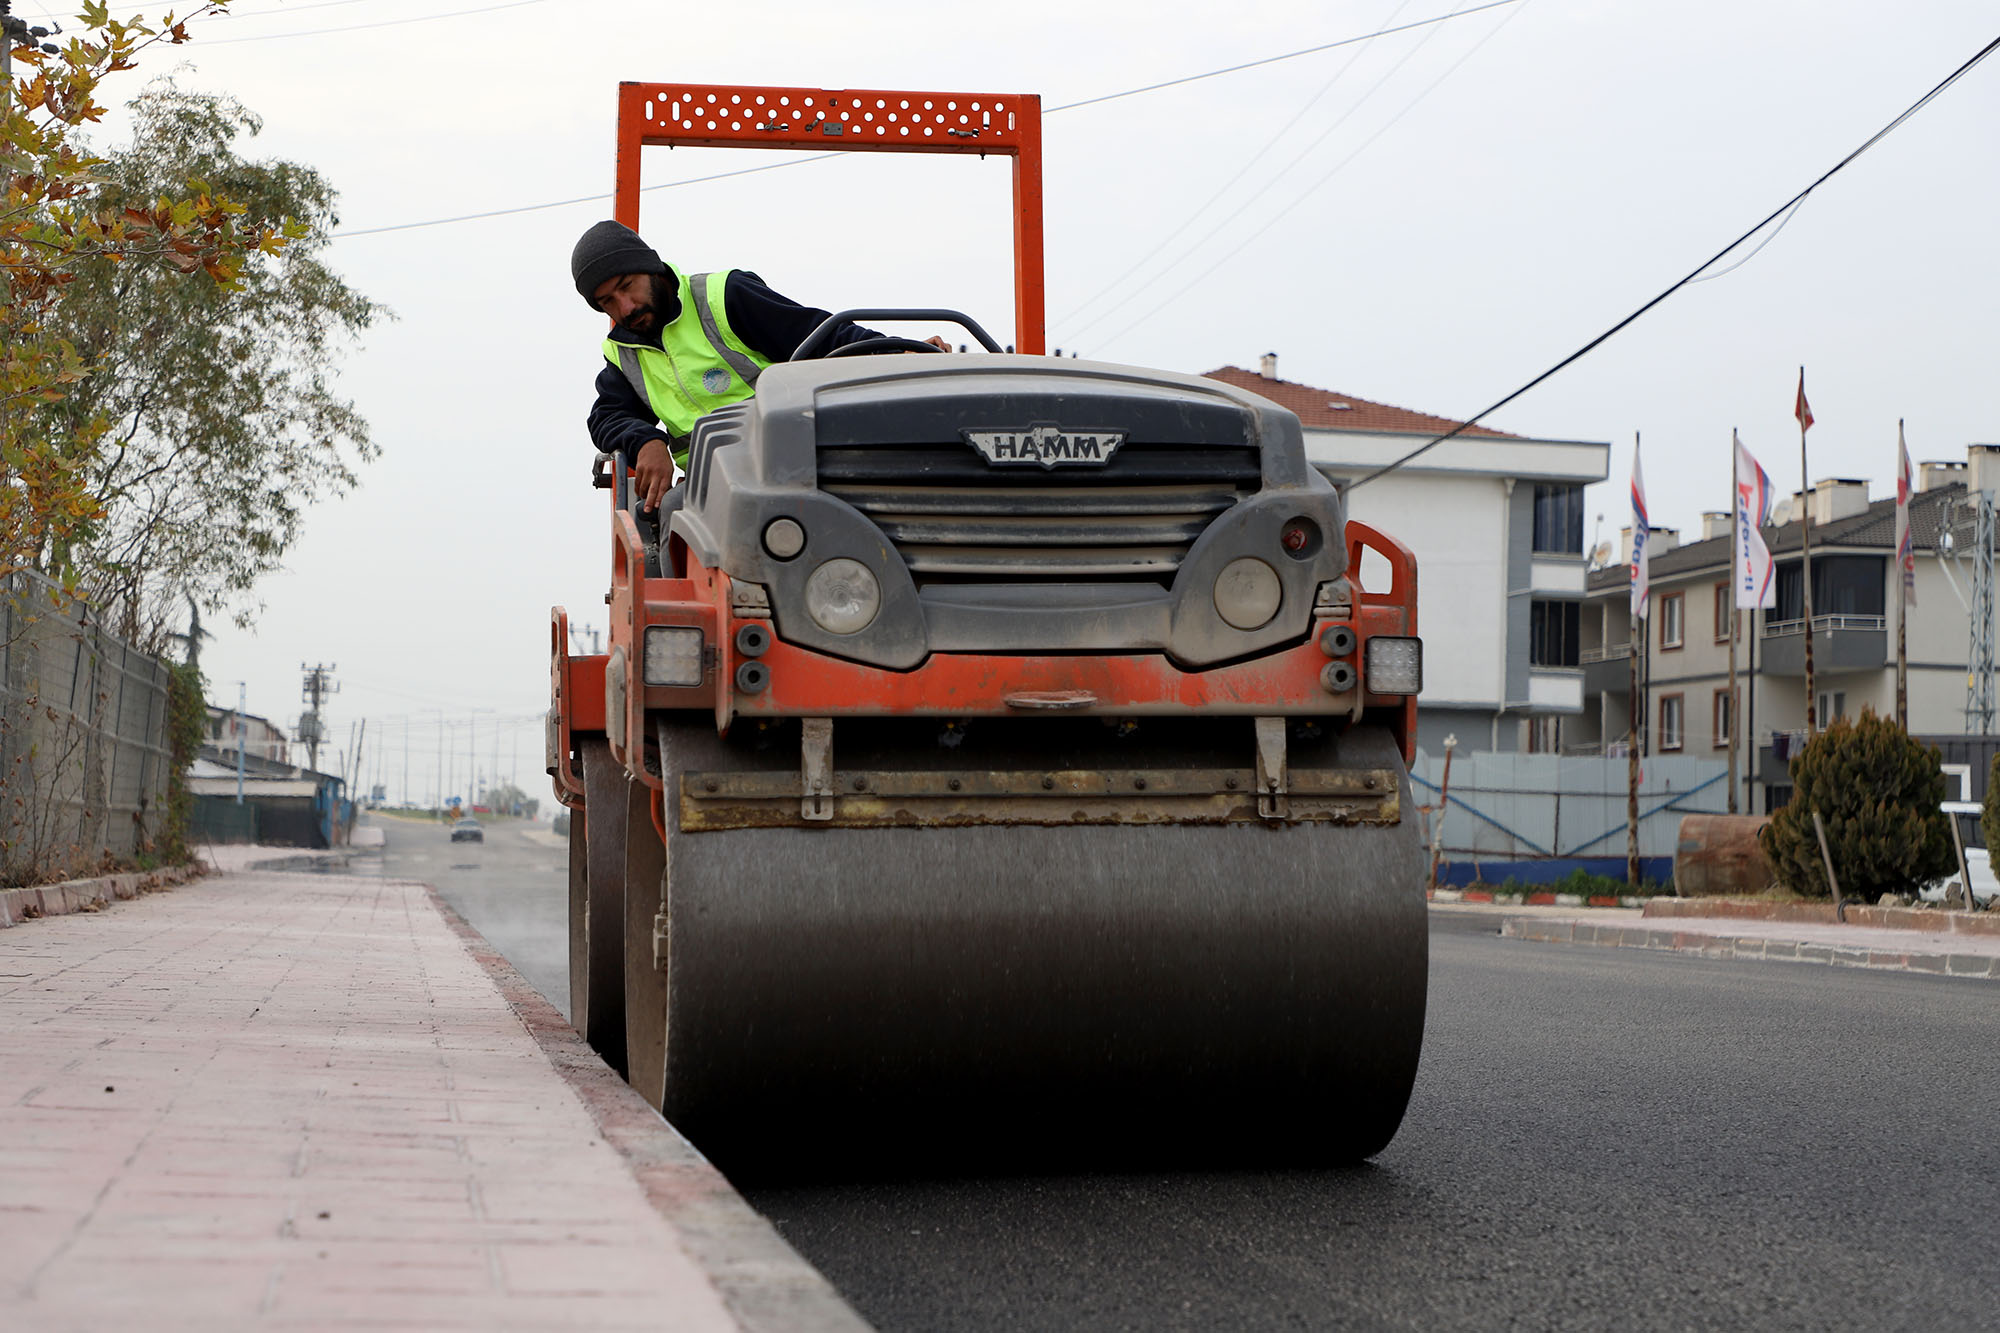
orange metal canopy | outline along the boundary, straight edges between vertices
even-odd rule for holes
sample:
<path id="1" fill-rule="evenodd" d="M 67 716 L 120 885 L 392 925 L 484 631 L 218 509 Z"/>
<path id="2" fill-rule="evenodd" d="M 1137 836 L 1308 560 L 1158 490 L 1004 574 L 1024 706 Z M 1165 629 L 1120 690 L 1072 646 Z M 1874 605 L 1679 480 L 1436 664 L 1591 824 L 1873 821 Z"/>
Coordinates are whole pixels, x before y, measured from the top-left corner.
<path id="1" fill-rule="evenodd" d="M 1026 355 L 1046 353 L 1041 156 L 1041 109 L 1039 95 L 798 88 L 768 86 L 625 82 L 620 84 L 614 218 L 636 230 L 639 222 L 640 148 L 650 145 L 1009 155 L 1013 160 L 1016 347 Z"/>

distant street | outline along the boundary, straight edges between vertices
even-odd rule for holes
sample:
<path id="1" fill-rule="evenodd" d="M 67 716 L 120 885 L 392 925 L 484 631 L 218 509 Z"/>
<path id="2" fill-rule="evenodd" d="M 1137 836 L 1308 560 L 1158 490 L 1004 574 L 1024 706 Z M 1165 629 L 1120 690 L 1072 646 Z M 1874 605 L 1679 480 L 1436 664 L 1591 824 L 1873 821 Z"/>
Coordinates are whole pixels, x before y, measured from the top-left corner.
<path id="1" fill-rule="evenodd" d="M 2000 985 L 1779 963 L 1736 962 L 1499 940 L 1488 918 L 1433 916 L 1432 999 L 1423 1069 L 1403 1132 L 1374 1165 L 1347 1171 L 1149 1174 L 888 1183 L 749 1191 L 750 1200 L 864 1315 L 885 1330 L 1378 1327 L 1989 1328 L 1999 1307 Z M 388 820 L 387 874 L 428 879 L 559 1005 L 564 1000 L 564 854 L 515 825 L 494 825 L 484 847 L 448 844 L 446 830 Z"/>
<path id="2" fill-rule="evenodd" d="M 451 842 L 448 824 L 403 819 L 377 813 L 366 818 L 385 833 L 386 845 L 380 868 L 385 877 L 427 881 L 522 973 L 526 980 L 567 1015 L 568 1009 L 567 900 L 567 850 L 546 824 L 504 819 L 485 824 L 485 842 Z M 357 868 L 370 869 L 368 860 L 358 860 Z"/>

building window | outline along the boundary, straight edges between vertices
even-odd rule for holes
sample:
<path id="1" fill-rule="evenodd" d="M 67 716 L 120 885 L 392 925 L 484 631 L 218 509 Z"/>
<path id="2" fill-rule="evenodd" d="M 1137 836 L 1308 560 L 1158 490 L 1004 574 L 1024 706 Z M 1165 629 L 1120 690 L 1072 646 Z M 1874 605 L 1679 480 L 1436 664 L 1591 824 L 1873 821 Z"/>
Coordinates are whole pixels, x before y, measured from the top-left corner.
<path id="1" fill-rule="evenodd" d="M 1817 722 L 1820 727 L 1824 728 L 1837 719 L 1845 716 L 1845 691 L 1822 691 L 1817 694 Z"/>
<path id="2" fill-rule="evenodd" d="M 1584 494 L 1582 486 L 1539 485 L 1535 486 L 1532 551 L 1543 553 L 1581 555 L 1583 551 L 1584 531 Z"/>
<path id="3" fill-rule="evenodd" d="M 1730 584 L 1726 582 L 1720 582 L 1714 585 L 1714 638 L 1717 643 L 1727 642 L 1731 636 L 1732 619 L 1734 610 Z"/>
<path id="4" fill-rule="evenodd" d="M 1575 667 L 1580 665 L 1580 627 L 1581 605 L 1575 602 L 1534 600 L 1531 604 L 1529 656 L 1531 665 L 1546 667 Z"/>
<path id="5" fill-rule="evenodd" d="M 1660 698 L 1660 711 L 1658 748 L 1663 751 L 1680 751 L 1683 747 L 1683 695 L 1677 693 L 1664 695 Z"/>
<path id="6" fill-rule="evenodd" d="M 1815 617 L 1832 615 L 1881 616 L 1885 615 L 1885 557 L 1858 555 L 1814 555 L 1813 566 L 1813 610 Z M 1804 616 L 1802 566 L 1799 560 L 1779 564 L 1776 571 L 1776 606 L 1765 613 L 1767 623 L 1800 620 Z"/>
<path id="7" fill-rule="evenodd" d="M 1680 649 L 1684 643 L 1683 615 L 1685 594 L 1681 592 L 1663 593 L 1658 600 L 1658 617 L 1660 629 L 1660 645 L 1663 650 Z"/>
<path id="8" fill-rule="evenodd" d="M 1536 754 L 1560 754 L 1562 744 L 1562 718 L 1553 716 L 1531 717 L 1528 724 L 1528 752 Z"/>
<path id="9" fill-rule="evenodd" d="M 1729 747 L 1733 732 L 1733 700 L 1727 688 L 1714 691 L 1712 709 L 1712 728 L 1713 744 L 1716 749 Z"/>

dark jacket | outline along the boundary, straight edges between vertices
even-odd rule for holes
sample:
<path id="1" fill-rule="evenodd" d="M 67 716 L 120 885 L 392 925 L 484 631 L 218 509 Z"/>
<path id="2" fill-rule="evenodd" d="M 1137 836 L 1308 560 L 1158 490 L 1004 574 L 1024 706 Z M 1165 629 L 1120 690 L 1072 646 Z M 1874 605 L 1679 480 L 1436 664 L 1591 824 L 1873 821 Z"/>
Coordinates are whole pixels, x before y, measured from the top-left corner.
<path id="1" fill-rule="evenodd" d="M 725 307 L 729 324 L 742 343 L 774 362 L 787 361 L 803 340 L 829 316 L 827 311 L 802 306 L 773 291 L 753 272 L 733 270 L 725 285 Z M 650 439 L 667 438 L 650 406 L 616 366 L 606 363 L 596 378 L 596 398 L 588 417 L 589 434 L 596 450 L 620 454 L 628 466 L 634 465 L 640 448 Z M 828 350 L 882 334 L 847 322 L 835 330 Z M 660 311 L 662 326 L 680 314 L 677 275 L 670 269 L 665 277 L 668 305 Z M 658 348 L 660 336 L 645 337 L 615 325 L 609 335 L 615 341 Z"/>

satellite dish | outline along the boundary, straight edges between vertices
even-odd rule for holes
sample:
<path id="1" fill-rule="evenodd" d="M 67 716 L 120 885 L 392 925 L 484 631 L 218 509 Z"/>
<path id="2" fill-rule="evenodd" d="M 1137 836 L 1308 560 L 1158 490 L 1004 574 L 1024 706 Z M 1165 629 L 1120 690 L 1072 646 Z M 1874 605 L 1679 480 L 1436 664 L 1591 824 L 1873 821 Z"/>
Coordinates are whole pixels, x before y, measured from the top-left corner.
<path id="1" fill-rule="evenodd" d="M 1778 500 L 1773 506 L 1771 513 L 1771 524 L 1781 526 L 1790 522 L 1794 516 L 1794 505 L 1791 499 Z"/>

